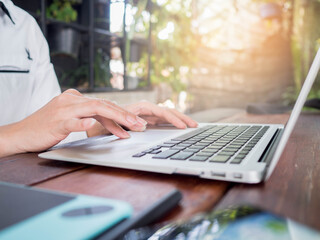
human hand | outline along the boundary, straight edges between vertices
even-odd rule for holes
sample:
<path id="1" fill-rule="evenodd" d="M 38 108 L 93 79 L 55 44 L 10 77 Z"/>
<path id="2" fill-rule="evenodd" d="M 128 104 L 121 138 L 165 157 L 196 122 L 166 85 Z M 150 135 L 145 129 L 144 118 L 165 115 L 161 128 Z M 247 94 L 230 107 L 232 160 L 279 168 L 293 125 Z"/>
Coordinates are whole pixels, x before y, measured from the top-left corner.
<path id="1" fill-rule="evenodd" d="M 108 131 L 121 138 L 127 138 L 130 136 L 120 125 L 124 126 L 133 131 L 142 131 L 145 129 L 146 121 L 111 102 L 106 100 L 91 99 L 83 96 L 76 90 L 70 89 L 51 100 L 50 102 L 33 114 L 19 122 L 5 126 L 0 127 L 0 153 L 0 157 L 17 153 L 41 151 L 49 148 L 55 145 L 68 136 L 71 132 L 86 131 L 93 127 L 97 121 Z"/>
<path id="2" fill-rule="evenodd" d="M 175 109 L 165 108 L 146 101 L 142 101 L 137 103 L 131 104 L 124 106 L 125 109 L 134 114 L 141 117 L 149 123 L 147 124 L 154 125 L 164 123 L 170 123 L 176 127 L 182 129 L 189 127 L 197 127 L 198 123 L 187 116 L 181 113 Z"/>

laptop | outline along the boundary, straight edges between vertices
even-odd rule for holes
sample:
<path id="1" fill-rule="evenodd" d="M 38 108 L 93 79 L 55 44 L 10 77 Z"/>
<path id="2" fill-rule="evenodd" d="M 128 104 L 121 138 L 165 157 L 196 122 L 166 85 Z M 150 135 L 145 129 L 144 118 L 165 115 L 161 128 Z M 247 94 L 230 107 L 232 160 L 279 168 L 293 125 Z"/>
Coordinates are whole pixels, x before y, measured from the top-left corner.
<path id="1" fill-rule="evenodd" d="M 90 138 L 67 144 L 38 155 L 42 158 L 113 167 L 146 171 L 169 174 L 183 174 L 192 175 L 203 178 L 248 183 L 258 183 L 266 180 L 270 177 L 280 158 L 319 70 L 320 66 L 320 49 L 317 53 L 286 126 L 277 124 L 250 124 L 200 123 L 197 129 L 188 128 L 183 130 L 170 127 L 149 128 L 144 132 L 131 132 L 131 139 L 120 139 L 114 136 L 101 136 Z"/>

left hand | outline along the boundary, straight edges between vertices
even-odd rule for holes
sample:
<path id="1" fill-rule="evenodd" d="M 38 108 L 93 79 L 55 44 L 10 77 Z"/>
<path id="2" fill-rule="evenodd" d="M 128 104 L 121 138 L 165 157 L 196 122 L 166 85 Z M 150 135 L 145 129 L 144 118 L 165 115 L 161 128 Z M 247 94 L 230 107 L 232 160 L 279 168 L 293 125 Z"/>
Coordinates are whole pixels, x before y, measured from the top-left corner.
<path id="1" fill-rule="evenodd" d="M 184 129 L 188 127 L 194 128 L 198 126 L 198 123 L 187 116 L 174 109 L 162 107 L 146 101 L 141 101 L 141 102 L 130 104 L 122 107 L 132 113 L 144 119 L 148 124 L 153 125 L 164 123 L 170 123 L 176 127 L 180 129 Z M 91 129 L 87 133 L 89 137 L 103 134 L 107 134 L 109 133 L 98 121 L 95 126 Z"/>
<path id="2" fill-rule="evenodd" d="M 161 107 L 150 102 L 142 101 L 137 103 L 131 104 L 124 106 L 124 109 L 142 118 L 146 121 L 151 125 L 155 125 L 163 123 L 169 123 L 180 129 L 184 129 L 188 127 L 194 128 L 198 126 L 198 123 L 189 117 L 175 109 L 165 108 L 166 107 Z"/>

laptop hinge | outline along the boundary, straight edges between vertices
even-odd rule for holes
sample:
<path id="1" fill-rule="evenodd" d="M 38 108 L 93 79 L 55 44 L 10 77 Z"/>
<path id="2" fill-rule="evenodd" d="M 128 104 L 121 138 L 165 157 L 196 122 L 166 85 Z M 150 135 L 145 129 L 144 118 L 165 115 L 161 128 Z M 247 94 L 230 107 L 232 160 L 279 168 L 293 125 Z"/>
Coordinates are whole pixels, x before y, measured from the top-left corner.
<path id="1" fill-rule="evenodd" d="M 283 133 L 283 130 L 285 129 L 280 128 L 275 133 L 269 143 L 265 150 L 261 156 L 258 162 L 265 162 L 267 165 L 267 167 L 270 163 L 272 159 L 277 147 Z"/>

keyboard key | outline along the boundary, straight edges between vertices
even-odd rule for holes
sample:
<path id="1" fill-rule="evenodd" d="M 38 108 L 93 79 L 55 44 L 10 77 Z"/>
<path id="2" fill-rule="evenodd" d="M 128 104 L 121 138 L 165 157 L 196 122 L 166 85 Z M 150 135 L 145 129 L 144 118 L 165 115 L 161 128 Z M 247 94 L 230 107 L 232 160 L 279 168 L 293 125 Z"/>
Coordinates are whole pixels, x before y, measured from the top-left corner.
<path id="1" fill-rule="evenodd" d="M 183 135 L 176 138 L 172 139 L 172 141 L 183 141 L 193 137 L 196 135 L 197 135 L 203 132 L 207 129 L 209 128 L 207 127 L 211 128 L 209 127 L 211 126 L 205 126 L 205 127 L 197 129 L 193 131 Z"/>
<path id="2" fill-rule="evenodd" d="M 190 142 L 189 144 L 182 142 L 184 143 L 181 143 L 175 146 L 180 147 L 184 147 L 184 148 L 188 147 L 192 145 Z"/>
<path id="3" fill-rule="evenodd" d="M 243 158 L 237 158 L 237 157 L 233 159 L 230 163 L 233 164 L 240 164 L 242 162 Z"/>
<path id="4" fill-rule="evenodd" d="M 207 149 L 212 149 L 221 150 L 219 149 L 223 148 L 223 146 L 219 146 L 213 145 L 212 144 L 208 146 Z"/>
<path id="5" fill-rule="evenodd" d="M 156 147 L 152 147 L 151 149 L 156 150 L 161 149 L 161 146 L 154 146 Z"/>
<path id="6" fill-rule="evenodd" d="M 198 153 L 197 152 L 196 156 L 203 156 L 212 157 L 210 156 L 214 155 L 214 153 L 208 152 L 202 152 L 202 151 Z"/>
<path id="7" fill-rule="evenodd" d="M 245 154 L 246 155 L 249 151 L 250 153 L 250 150 L 246 150 L 244 149 L 240 151 L 239 154 Z"/>
<path id="8" fill-rule="evenodd" d="M 182 151 L 184 152 L 180 152 L 170 157 L 172 158 L 169 159 L 178 160 L 186 160 L 186 159 L 194 154 L 193 152 L 186 152 Z"/>
<path id="9" fill-rule="evenodd" d="M 194 145 L 196 146 L 207 146 L 211 144 L 207 142 L 208 143 L 201 142 L 199 142 Z"/>
<path id="10" fill-rule="evenodd" d="M 181 142 L 183 144 L 194 144 L 199 141 L 197 140 L 190 140 L 189 138 L 189 140 Z"/>
<path id="11" fill-rule="evenodd" d="M 232 146 L 233 147 L 238 148 L 238 149 L 242 147 L 244 145 L 239 144 L 235 144 L 233 141 Z"/>
<path id="12" fill-rule="evenodd" d="M 143 156 L 147 154 L 143 152 L 135 154 L 131 157 L 133 157 L 138 158 Z"/>
<path id="13" fill-rule="evenodd" d="M 212 145 L 207 146 L 211 148 L 221 149 L 226 145 L 222 145 L 210 144 Z"/>
<path id="14" fill-rule="evenodd" d="M 178 144 L 182 141 L 175 141 L 171 140 L 171 141 L 164 142 L 163 144 Z"/>
<path id="15" fill-rule="evenodd" d="M 187 147 L 179 146 L 174 146 L 169 149 L 176 150 L 183 150 Z"/>
<path id="16" fill-rule="evenodd" d="M 203 140 L 199 141 L 199 143 L 212 143 L 212 141 L 208 140 Z"/>
<path id="17" fill-rule="evenodd" d="M 210 158 L 209 159 L 210 162 L 223 163 L 227 162 L 230 157 L 231 156 L 227 156 L 218 155 L 214 156 Z"/>
<path id="18" fill-rule="evenodd" d="M 195 153 L 200 151 L 200 149 L 192 148 L 187 148 L 183 150 L 185 151 L 183 152 L 194 152 Z"/>
<path id="19" fill-rule="evenodd" d="M 209 158 L 206 156 L 200 156 L 194 155 L 196 156 L 193 156 L 188 160 L 193 161 L 201 161 L 202 162 L 207 160 Z"/>
<path id="20" fill-rule="evenodd" d="M 253 148 L 255 145 L 256 144 L 252 143 L 249 142 L 246 146 Z"/>
<path id="21" fill-rule="evenodd" d="M 152 150 L 154 151 L 150 152 L 150 154 L 157 154 L 163 151 L 159 150 Z"/>
<path id="22" fill-rule="evenodd" d="M 199 145 L 201 146 L 197 145 L 193 145 L 188 148 L 190 149 L 196 149 L 200 150 L 205 148 L 206 146 Z"/>
<path id="23" fill-rule="evenodd" d="M 235 156 L 238 158 L 242 158 L 242 159 L 246 157 L 247 154 L 242 154 L 240 153 Z"/>
<path id="24" fill-rule="evenodd" d="M 215 153 L 219 151 L 218 149 L 217 149 L 206 148 L 201 151 L 204 152 Z"/>
<path id="25" fill-rule="evenodd" d="M 152 148 L 149 149 L 144 151 L 141 153 L 146 153 L 144 154 L 150 153 L 155 150 Z"/>
<path id="26" fill-rule="evenodd" d="M 171 144 L 165 143 L 167 144 L 162 144 L 159 146 L 164 147 L 168 147 L 166 148 L 172 147 L 176 144 L 174 143 L 169 143 Z"/>
<path id="27" fill-rule="evenodd" d="M 179 150 L 174 150 L 168 149 L 170 150 L 166 150 L 152 157 L 152 158 L 159 159 L 166 159 L 179 152 Z"/>
<path id="28" fill-rule="evenodd" d="M 235 152 L 232 152 L 222 151 L 218 154 L 221 155 L 226 156 L 230 156 L 234 155 Z"/>
<path id="29" fill-rule="evenodd" d="M 238 151 L 239 148 L 235 147 L 234 147 L 231 145 L 228 146 L 223 150 L 228 151 Z"/>
<path id="30" fill-rule="evenodd" d="M 249 151 L 247 152 L 251 151 L 252 148 L 250 147 L 245 146 L 243 149 L 243 151 Z"/>

